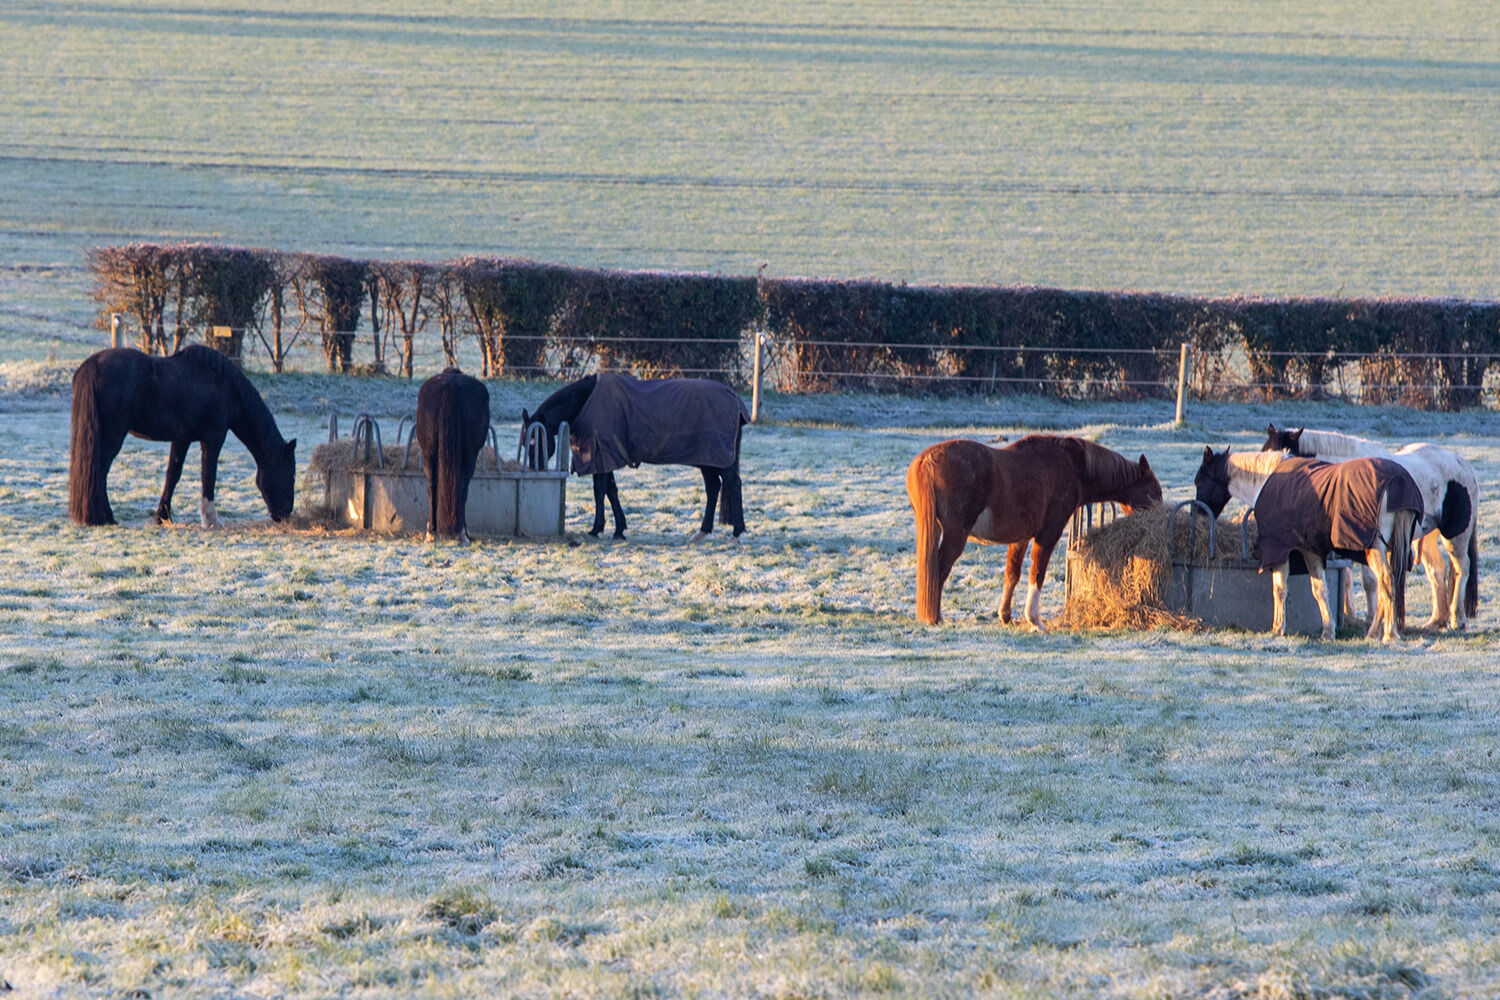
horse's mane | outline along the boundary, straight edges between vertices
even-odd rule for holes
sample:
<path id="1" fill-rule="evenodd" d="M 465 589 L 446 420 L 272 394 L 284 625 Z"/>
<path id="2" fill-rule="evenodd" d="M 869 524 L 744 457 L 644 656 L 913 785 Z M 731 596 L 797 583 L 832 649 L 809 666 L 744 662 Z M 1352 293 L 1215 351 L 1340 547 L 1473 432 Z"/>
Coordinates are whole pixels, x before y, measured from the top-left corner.
<path id="1" fill-rule="evenodd" d="M 1265 477 L 1270 475 L 1280 463 L 1292 456 L 1289 451 L 1228 452 L 1225 456 L 1226 462 L 1239 472 Z"/>
<path id="2" fill-rule="evenodd" d="M 1305 429 L 1301 432 L 1299 443 L 1299 451 L 1320 457 L 1360 457 L 1369 456 L 1378 457 L 1390 455 L 1390 450 L 1378 442 L 1368 439 L 1332 431 Z"/>
<path id="3" fill-rule="evenodd" d="M 575 416 L 582 403 L 593 390 L 597 382 L 596 376 L 588 375 L 574 381 L 555 391 L 542 402 L 530 416 L 534 420 L 552 419 L 556 411 L 568 417 Z M 563 415 L 556 419 L 564 419 Z"/>
<path id="4" fill-rule="evenodd" d="M 238 420 L 232 420 L 230 428 L 252 453 L 258 463 L 271 455 L 271 448 L 285 443 L 273 415 L 261 396 L 244 372 L 222 353 L 203 345 L 188 345 L 174 356 L 190 367 L 200 369 L 210 377 L 219 379 L 229 386 L 237 404 Z"/>
<path id="5" fill-rule="evenodd" d="M 1106 491 L 1133 484 L 1143 479 L 1143 472 L 1139 464 L 1108 448 L 1086 439 L 1076 437 L 1071 439 L 1082 445 L 1083 465 L 1081 472 L 1083 478 L 1097 488 Z"/>

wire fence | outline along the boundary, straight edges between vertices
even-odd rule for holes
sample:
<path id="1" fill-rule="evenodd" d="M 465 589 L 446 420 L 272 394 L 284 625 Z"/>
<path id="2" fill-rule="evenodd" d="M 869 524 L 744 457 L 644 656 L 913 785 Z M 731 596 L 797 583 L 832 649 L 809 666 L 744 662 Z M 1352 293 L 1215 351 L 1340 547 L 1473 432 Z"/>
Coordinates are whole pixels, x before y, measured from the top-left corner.
<path id="1" fill-rule="evenodd" d="M 1191 347 L 1185 351 L 1142 348 L 971 345 L 775 338 L 761 331 L 745 330 L 737 342 L 685 337 L 507 336 L 502 366 L 472 331 L 446 340 L 427 335 L 411 342 L 409 364 L 414 376 L 424 377 L 450 364 L 499 377 L 568 380 L 605 369 L 645 377 L 677 376 L 715 378 L 754 392 L 827 392 L 850 391 L 995 395 L 1027 394 L 1086 400 L 1191 399 L 1233 401 L 1288 399 L 1335 399 L 1357 404 L 1396 404 L 1428 409 L 1500 407 L 1500 357 L 1470 353 L 1433 353 L 1251 351 L 1241 344 L 1211 351 Z M 295 371 L 337 371 L 352 375 L 397 374 L 405 358 L 393 330 L 352 334 L 345 359 L 332 364 L 321 333 L 299 328 L 283 338 L 281 369 Z M 224 348 L 232 334 L 241 364 L 266 371 L 274 367 L 271 341 L 263 327 L 188 329 L 186 339 Z M 111 339 L 117 346 L 135 340 L 122 316 Z M 676 363 L 675 359 L 717 358 L 718 364 Z"/>

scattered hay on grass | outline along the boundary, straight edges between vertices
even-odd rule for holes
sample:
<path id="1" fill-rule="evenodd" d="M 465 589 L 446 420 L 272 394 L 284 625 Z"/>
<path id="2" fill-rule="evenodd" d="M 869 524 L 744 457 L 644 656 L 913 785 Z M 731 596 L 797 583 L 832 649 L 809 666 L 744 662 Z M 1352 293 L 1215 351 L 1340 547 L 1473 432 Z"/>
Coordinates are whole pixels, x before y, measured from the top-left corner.
<path id="1" fill-rule="evenodd" d="M 1172 521 L 1170 507 L 1162 505 L 1117 519 L 1087 534 L 1078 542 L 1068 568 L 1069 578 L 1064 609 L 1055 624 L 1074 629 L 1119 628 L 1149 629 L 1168 628 L 1196 631 L 1204 628 L 1202 620 L 1167 607 L 1163 595 L 1170 578 L 1173 554 L 1201 564 L 1241 558 L 1241 521 L 1221 520 L 1215 527 L 1214 552 L 1209 553 L 1208 530 L 1201 516 L 1194 521 L 1185 509 Z M 1253 519 L 1249 524 L 1246 542 L 1253 548 L 1256 535 Z"/>

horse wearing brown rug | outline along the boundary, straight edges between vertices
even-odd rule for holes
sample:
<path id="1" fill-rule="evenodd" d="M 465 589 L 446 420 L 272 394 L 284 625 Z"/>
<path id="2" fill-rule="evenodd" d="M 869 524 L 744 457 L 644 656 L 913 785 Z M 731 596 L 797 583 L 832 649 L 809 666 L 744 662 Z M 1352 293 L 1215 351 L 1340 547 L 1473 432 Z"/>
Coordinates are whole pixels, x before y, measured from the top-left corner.
<path id="1" fill-rule="evenodd" d="M 421 450 L 428 481 L 429 505 L 427 540 L 432 541 L 441 536 L 456 538 L 460 544 L 468 544 L 469 538 L 466 528 L 466 508 L 470 483 L 490 428 L 489 393 L 481 382 L 452 366 L 426 381 L 420 386 L 413 433 Z"/>
<path id="2" fill-rule="evenodd" d="M 290 516 L 295 500 L 295 440 L 284 440 L 270 411 L 248 378 L 222 354 L 202 345 L 190 345 L 168 357 L 156 357 L 131 348 L 108 349 L 92 354 L 73 374 L 69 479 L 69 517 L 83 525 L 116 524 L 107 493 L 107 474 L 127 435 L 170 443 L 164 487 L 153 517 L 158 524 L 172 521 L 171 502 L 190 443 L 200 443 L 202 492 L 199 508 L 203 527 L 221 526 L 214 501 L 218 456 L 230 431 L 243 442 L 257 464 L 256 482 L 274 522 Z"/>
<path id="3" fill-rule="evenodd" d="M 1195 480 L 1196 498 L 1218 516 L 1232 496 L 1253 507 L 1258 531 L 1257 549 L 1261 570 L 1272 570 L 1273 635 L 1285 633 L 1285 600 L 1292 552 L 1300 553 L 1310 576 L 1312 593 L 1321 613 L 1323 640 L 1333 639 L 1335 632 L 1324 579 L 1324 560 L 1335 551 L 1365 563 L 1376 575 L 1378 604 L 1367 634 L 1389 642 L 1399 638 L 1405 615 L 1405 583 L 1413 537 L 1424 513 L 1421 489 L 1400 464 L 1387 459 L 1366 457 L 1335 463 L 1286 456 L 1285 452 L 1215 453 L 1207 446 Z"/>
<path id="4" fill-rule="evenodd" d="M 604 500 L 609 499 L 617 540 L 625 537 L 626 521 L 614 476 L 615 469 L 643 464 L 695 465 L 703 475 L 707 505 L 694 542 L 713 531 L 715 506 L 719 504 L 719 524 L 731 523 L 736 539 L 745 532 L 740 465 L 741 429 L 751 418 L 740 396 L 725 383 L 704 379 L 680 378 L 645 380 L 609 372 L 583 377 L 552 394 L 532 413 L 522 412 L 523 436 L 531 422 L 542 424 L 546 434 L 546 456 L 528 456 L 533 469 L 552 458 L 562 422 L 569 424 L 573 472 L 593 475 L 595 518 L 589 534 L 598 538 L 604 529 Z"/>
<path id="5" fill-rule="evenodd" d="M 968 439 L 953 439 L 928 447 L 911 462 L 907 471 L 907 490 L 916 518 L 917 619 L 930 625 L 941 621 L 942 587 L 969 540 L 1008 545 L 1000 614 L 1002 621 L 1011 622 L 1012 601 L 1029 541 L 1032 558 L 1023 620 L 1041 630 L 1040 593 L 1051 554 L 1071 516 L 1082 504 L 1108 501 L 1120 504 L 1127 512 L 1160 504 L 1163 492 L 1144 454 L 1136 463 L 1098 444 L 1075 437 L 1029 435 L 999 449 Z"/>

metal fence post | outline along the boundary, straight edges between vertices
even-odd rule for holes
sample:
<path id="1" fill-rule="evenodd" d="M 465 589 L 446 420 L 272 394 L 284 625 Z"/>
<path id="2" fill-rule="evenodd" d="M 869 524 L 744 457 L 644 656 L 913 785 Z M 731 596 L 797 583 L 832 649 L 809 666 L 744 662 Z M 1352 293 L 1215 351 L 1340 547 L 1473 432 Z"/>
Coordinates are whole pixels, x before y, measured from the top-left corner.
<path id="1" fill-rule="evenodd" d="M 762 346 L 763 332 L 758 330 L 755 333 L 755 344 L 753 362 L 752 387 L 751 422 L 755 424 L 758 420 L 760 409 L 762 374 Z"/>
<path id="2" fill-rule="evenodd" d="M 119 313 L 111 313 L 111 348 L 118 348 L 120 345 L 121 320 Z"/>
<path id="3" fill-rule="evenodd" d="M 1175 421 L 1173 426 L 1182 427 L 1185 423 L 1185 408 L 1190 350 L 1190 343 L 1182 342 L 1180 350 L 1180 355 L 1177 388 Z"/>

